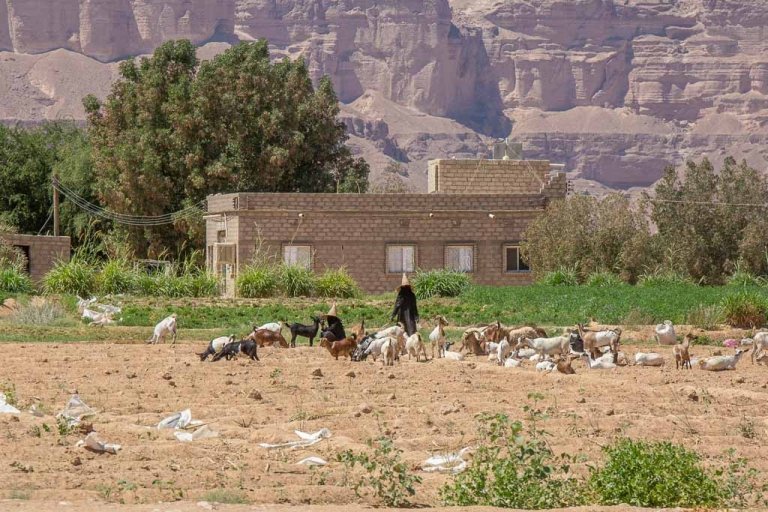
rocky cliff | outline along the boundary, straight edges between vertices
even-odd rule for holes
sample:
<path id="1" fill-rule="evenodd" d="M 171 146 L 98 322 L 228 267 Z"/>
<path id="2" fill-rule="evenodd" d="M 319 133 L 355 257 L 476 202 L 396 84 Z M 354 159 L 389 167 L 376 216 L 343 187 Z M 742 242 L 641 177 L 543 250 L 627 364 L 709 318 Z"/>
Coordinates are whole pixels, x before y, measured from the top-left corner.
<path id="1" fill-rule="evenodd" d="M 115 60 L 150 51 L 164 40 L 184 37 L 199 43 L 267 38 L 275 56 L 305 57 L 315 78 L 329 74 L 344 105 L 342 118 L 350 129 L 351 143 L 379 169 L 392 159 L 404 163 L 415 186 L 425 187 L 426 159 L 446 156 L 469 157 L 487 154 L 492 137 L 509 135 L 523 142 L 526 156 L 565 163 L 580 188 L 640 188 L 655 182 L 665 165 L 706 154 L 717 161 L 727 154 L 746 158 L 761 169 L 766 168 L 768 133 L 768 6 L 763 0 L 120 0 L 0 0 L 0 63 L 0 119 L 30 121 L 59 117 L 83 117 L 78 99 L 88 91 L 104 95 L 116 73 Z M 203 57 L 224 49 L 227 43 L 211 43 L 200 50 Z"/>

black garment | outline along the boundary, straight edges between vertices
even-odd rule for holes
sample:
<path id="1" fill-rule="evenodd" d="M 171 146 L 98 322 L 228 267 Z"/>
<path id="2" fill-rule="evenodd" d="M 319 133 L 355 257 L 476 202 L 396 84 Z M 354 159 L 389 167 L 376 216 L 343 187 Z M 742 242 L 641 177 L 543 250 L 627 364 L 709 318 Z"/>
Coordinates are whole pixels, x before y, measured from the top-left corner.
<path id="1" fill-rule="evenodd" d="M 403 324 L 409 337 L 417 331 L 417 323 L 419 320 L 419 316 L 416 301 L 416 297 L 410 286 L 404 286 L 399 289 L 392 315 L 392 320 L 396 320 Z"/>
<path id="2" fill-rule="evenodd" d="M 338 317 L 332 316 L 326 316 L 327 327 L 322 332 L 321 336 L 331 341 L 337 341 L 342 340 L 346 338 L 346 336 L 342 322 Z"/>

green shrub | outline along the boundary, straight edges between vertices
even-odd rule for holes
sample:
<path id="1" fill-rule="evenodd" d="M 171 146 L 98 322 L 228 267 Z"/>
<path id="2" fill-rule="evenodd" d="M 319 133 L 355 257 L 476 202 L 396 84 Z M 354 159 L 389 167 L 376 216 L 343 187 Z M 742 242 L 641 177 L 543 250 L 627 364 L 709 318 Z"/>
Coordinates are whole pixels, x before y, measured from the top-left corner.
<path id="1" fill-rule="evenodd" d="M 372 454 L 358 453 L 347 450 L 337 455 L 337 460 L 343 463 L 348 470 L 352 469 L 358 464 L 366 471 L 353 485 L 355 493 L 359 496 L 360 488 L 371 487 L 374 495 L 388 507 L 403 507 L 409 504 L 408 497 L 416 495 L 415 485 L 420 484 L 422 480 L 419 476 L 412 474 L 407 463 L 401 460 L 402 450 L 395 448 L 391 439 L 387 437 L 381 437 L 375 441 L 369 440 L 367 445 L 374 450 Z"/>
<path id="2" fill-rule="evenodd" d="M 346 268 L 342 267 L 336 270 L 328 269 L 316 279 L 316 292 L 318 296 L 329 298 L 353 298 L 361 296 L 361 292 L 357 283 L 349 274 Z"/>
<path id="3" fill-rule="evenodd" d="M 282 265 L 279 270 L 279 279 L 280 287 L 284 294 L 289 297 L 309 297 L 314 293 L 316 285 L 316 277 L 311 270 L 300 266 L 292 265 Z"/>
<path id="4" fill-rule="evenodd" d="M 262 298 L 275 296 L 279 281 L 279 272 L 278 268 L 268 265 L 253 265 L 242 269 L 236 281 L 236 285 L 238 296 L 245 298 Z"/>
<path id="5" fill-rule="evenodd" d="M 87 297 L 96 292 L 98 272 L 94 265 L 82 256 L 75 254 L 69 262 L 58 261 L 54 266 L 44 277 L 43 282 L 46 294 L 68 294 L 77 295 L 83 297 Z"/>
<path id="6" fill-rule="evenodd" d="M 418 270 L 412 280 L 412 284 L 414 292 L 419 299 L 425 299 L 433 297 L 457 297 L 466 291 L 471 286 L 471 279 L 469 275 L 465 273 L 446 269 L 437 269 L 428 271 Z"/>
<path id="7" fill-rule="evenodd" d="M 158 280 L 155 278 L 158 276 L 140 272 L 137 278 L 136 287 L 136 294 L 142 296 L 151 297 L 160 296 L 160 292 Z"/>
<path id="8" fill-rule="evenodd" d="M 193 297 L 214 297 L 218 295 L 219 289 L 219 283 L 217 277 L 212 273 L 205 271 L 200 271 L 190 277 L 189 287 Z"/>
<path id="9" fill-rule="evenodd" d="M 98 283 L 99 292 L 104 295 L 108 294 L 112 295 L 121 294 L 130 294 L 136 292 L 138 281 L 138 273 L 131 268 L 130 262 L 124 259 L 113 259 L 107 261 L 103 266 L 99 275 Z"/>
<path id="10" fill-rule="evenodd" d="M 753 287 L 760 286 L 765 286 L 768 282 L 764 277 L 757 276 L 745 270 L 737 269 L 732 275 L 728 277 L 727 282 L 729 286 Z"/>
<path id="11" fill-rule="evenodd" d="M 477 447 L 470 466 L 463 472 L 454 476 L 452 480 L 440 489 L 440 495 L 443 502 L 450 506 L 484 506 L 525 509 L 538 509 L 568 507 L 584 504 L 586 500 L 582 482 L 570 475 L 570 465 L 573 460 L 567 453 L 557 457 L 543 438 L 544 432 L 536 429 L 534 422 L 526 432 L 521 421 L 513 421 L 505 414 L 483 414 L 479 418 Z M 538 411 L 531 411 L 540 416 Z"/>
<path id="12" fill-rule="evenodd" d="M 736 294 L 730 295 L 725 297 L 722 302 L 722 307 L 725 320 L 731 326 L 743 328 L 757 328 L 761 327 L 765 324 L 768 311 L 768 305 L 764 297 L 754 292 L 741 292 Z"/>
<path id="13" fill-rule="evenodd" d="M 696 283 L 688 276 L 682 273 L 668 270 L 660 270 L 650 273 L 641 275 L 638 280 L 638 286 L 651 287 L 661 287 L 679 285 L 695 285 Z"/>
<path id="14" fill-rule="evenodd" d="M 575 268 L 561 268 L 556 270 L 545 273 L 539 280 L 539 284 L 551 286 L 577 286 L 579 283 L 578 275 Z"/>
<path id="15" fill-rule="evenodd" d="M 30 277 L 17 265 L 6 264 L 0 268 L 0 292 L 16 294 L 27 294 L 32 292 L 34 288 Z"/>
<path id="16" fill-rule="evenodd" d="M 701 304 L 687 313 L 685 323 L 705 330 L 714 330 L 720 325 L 723 319 L 723 309 L 717 305 L 705 305 Z"/>
<path id="17" fill-rule="evenodd" d="M 607 271 L 603 271 L 590 274 L 586 281 L 586 285 L 592 287 L 613 287 L 625 284 L 619 276 Z"/>
<path id="18" fill-rule="evenodd" d="M 727 489 L 706 469 L 702 466 L 699 456 L 683 447 L 666 442 L 650 442 L 622 439 L 604 449 L 607 457 L 602 466 L 591 471 L 589 486 L 600 504 L 607 505 L 627 504 L 639 507 L 720 507 L 725 505 L 729 494 Z"/>

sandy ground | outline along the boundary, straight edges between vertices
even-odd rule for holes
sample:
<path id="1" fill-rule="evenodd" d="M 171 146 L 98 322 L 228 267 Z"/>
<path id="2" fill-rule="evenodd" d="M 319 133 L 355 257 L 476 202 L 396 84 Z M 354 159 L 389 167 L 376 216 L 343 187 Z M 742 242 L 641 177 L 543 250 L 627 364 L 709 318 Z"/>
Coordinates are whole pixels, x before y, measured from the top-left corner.
<path id="1" fill-rule="evenodd" d="M 201 363 L 195 354 L 203 345 L 128 345 L 92 344 L 2 344 L 1 387 L 13 384 L 23 415 L 0 415 L 0 500 L 0 510 L 117 510 L 122 502 L 127 510 L 204 510 L 207 492 L 221 488 L 244 494 L 254 505 L 230 510 L 283 510 L 277 504 L 295 506 L 294 510 L 356 510 L 376 502 L 371 498 L 358 498 L 343 484 L 345 468 L 336 462 L 316 471 L 295 464 L 311 454 L 331 460 L 344 449 L 364 450 L 366 441 L 383 433 L 391 435 L 414 470 L 431 454 L 452 452 L 473 444 L 476 413 L 502 411 L 521 419 L 528 394 L 536 390 L 545 396 L 540 405 L 549 415 L 543 427 L 553 434 L 552 445 L 556 452 L 582 453 L 591 461 L 600 460 L 602 447 L 618 436 L 680 442 L 706 456 L 718 456 L 731 447 L 764 473 L 768 468 L 768 368 L 743 360 L 735 372 L 675 371 L 674 365 L 663 368 L 622 367 L 609 371 L 590 371 L 575 361 L 576 375 L 540 374 L 530 367 L 519 369 L 498 368 L 484 358 L 468 357 L 467 361 L 402 362 L 391 369 L 369 362 L 334 361 L 323 348 L 261 349 L 261 362 L 241 360 Z M 104 440 L 124 445 L 118 455 L 96 454 L 75 446 L 82 433 L 59 434 L 54 416 L 75 391 L 99 413 L 89 421 Z M 153 427 L 167 415 L 188 408 L 220 436 L 187 444 L 176 440 L 171 431 L 158 431 Z M 293 429 L 311 432 L 328 427 L 333 437 L 304 450 L 264 450 L 257 443 L 294 440 Z M 421 473 L 424 479 L 415 501 L 419 505 L 438 506 L 437 491 L 449 476 Z M 39 418 L 25 412 L 35 402 L 48 414 Z M 694 347 L 694 356 L 710 355 L 716 348 Z M 361 413 L 361 405 L 368 404 L 373 412 Z M 629 356 L 637 347 L 623 346 Z M 311 375 L 319 367 L 322 377 Z"/>

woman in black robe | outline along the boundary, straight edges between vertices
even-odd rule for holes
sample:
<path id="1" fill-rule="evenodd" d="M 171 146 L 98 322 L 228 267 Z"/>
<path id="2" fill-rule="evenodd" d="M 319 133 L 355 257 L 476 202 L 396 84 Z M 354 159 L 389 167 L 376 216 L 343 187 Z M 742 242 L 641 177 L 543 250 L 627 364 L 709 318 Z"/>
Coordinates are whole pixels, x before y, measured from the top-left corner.
<path id="1" fill-rule="evenodd" d="M 341 319 L 337 315 L 337 305 L 334 303 L 328 313 L 325 317 L 326 325 L 321 334 L 321 338 L 325 338 L 329 341 L 337 341 L 345 339 L 346 335 L 344 329 Z"/>
<path id="2" fill-rule="evenodd" d="M 396 320 L 404 325 L 408 337 L 418 331 L 417 324 L 419 320 L 419 316 L 417 307 L 416 298 L 406 274 L 403 274 L 402 283 L 398 290 L 397 296 L 392 314 L 392 321 Z"/>

